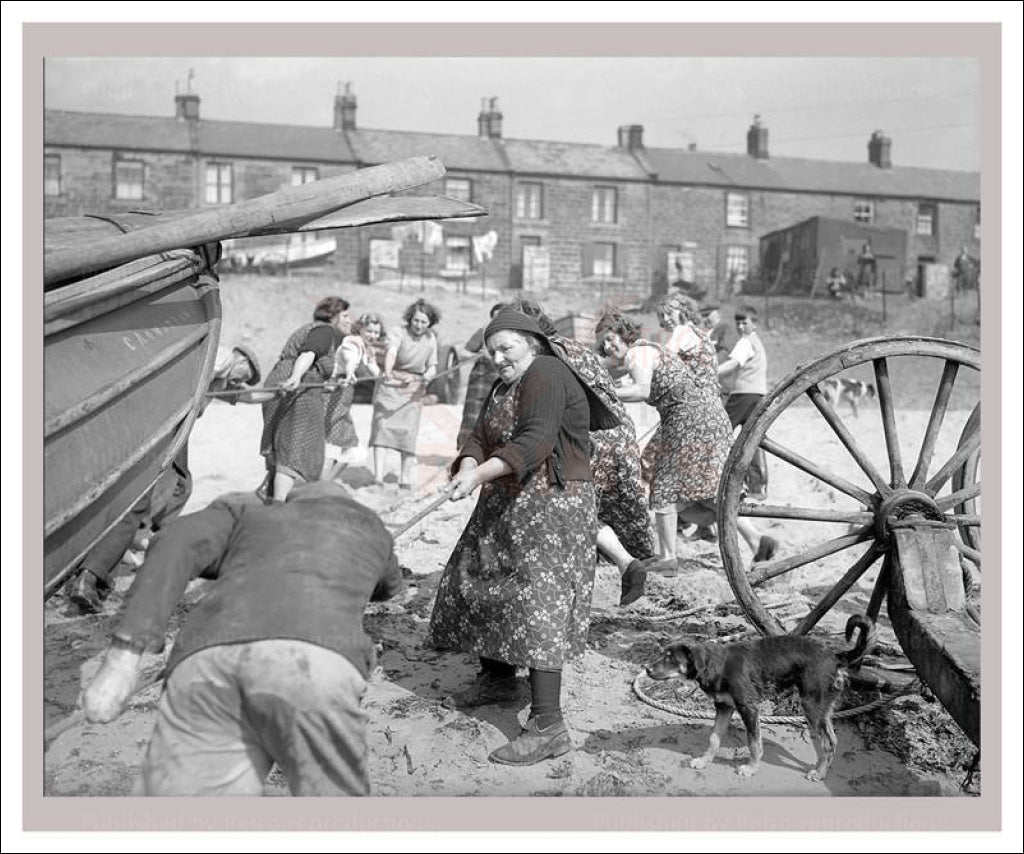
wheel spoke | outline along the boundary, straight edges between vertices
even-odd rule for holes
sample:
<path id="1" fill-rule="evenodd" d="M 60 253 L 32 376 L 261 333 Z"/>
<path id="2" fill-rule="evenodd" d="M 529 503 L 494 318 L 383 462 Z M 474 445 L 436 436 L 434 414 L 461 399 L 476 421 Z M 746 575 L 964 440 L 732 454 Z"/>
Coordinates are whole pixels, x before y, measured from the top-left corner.
<path id="1" fill-rule="evenodd" d="M 848 429 L 839 417 L 835 410 L 815 384 L 808 388 L 807 393 L 811 400 L 852 456 L 858 465 L 864 472 L 880 494 L 887 497 L 892 491 L 888 484 L 864 453 Z"/>
<path id="2" fill-rule="evenodd" d="M 820 620 L 870 567 L 882 553 L 877 544 L 873 544 L 842 577 L 833 587 L 811 610 L 801 621 L 794 630 L 794 634 L 803 635 L 816 625 Z"/>
<path id="3" fill-rule="evenodd" d="M 766 436 L 761 442 L 762 449 L 785 461 L 854 498 L 865 506 L 871 506 L 874 497 L 864 490 L 836 475 L 826 471 L 802 456 Z"/>
<path id="4" fill-rule="evenodd" d="M 947 409 L 953 386 L 959 367 L 958 363 L 947 360 L 944 367 L 943 374 L 938 387 L 916 467 L 910 482 L 910 488 L 919 490 L 924 482 L 930 465 L 938 435 Z"/>
<path id="5" fill-rule="evenodd" d="M 880 358 L 874 360 L 874 369 L 882 420 L 890 466 L 891 480 L 892 485 L 896 487 L 906 487 L 906 482 L 900 452 L 887 359 Z"/>
<path id="6" fill-rule="evenodd" d="M 939 509 L 945 511 L 949 509 L 960 505 L 970 500 L 979 496 L 981 492 L 981 482 L 975 482 L 974 484 L 935 500 Z"/>
<path id="7" fill-rule="evenodd" d="M 926 484 L 923 490 L 933 497 L 937 492 L 953 474 L 956 470 L 960 469 L 971 456 L 979 449 L 981 441 L 980 431 L 973 432 L 956 452 Z"/>
<path id="8" fill-rule="evenodd" d="M 870 524 L 874 519 L 874 514 L 865 510 L 855 511 L 838 511 L 821 508 L 804 508 L 788 506 L 768 505 L 749 503 L 741 503 L 737 510 L 738 515 L 751 517 L 788 519 L 804 521 L 816 521 L 855 524 Z"/>
<path id="9" fill-rule="evenodd" d="M 875 582 L 874 588 L 872 592 L 866 612 L 866 616 L 871 620 L 876 623 L 883 603 L 888 592 L 891 575 L 891 556 L 886 556 Z"/>
<path id="10" fill-rule="evenodd" d="M 874 534 L 871 527 L 866 526 L 858 531 L 823 543 L 799 554 L 774 561 L 754 564 L 748 575 L 751 586 L 756 586 L 799 567 L 864 542 L 873 538 Z"/>

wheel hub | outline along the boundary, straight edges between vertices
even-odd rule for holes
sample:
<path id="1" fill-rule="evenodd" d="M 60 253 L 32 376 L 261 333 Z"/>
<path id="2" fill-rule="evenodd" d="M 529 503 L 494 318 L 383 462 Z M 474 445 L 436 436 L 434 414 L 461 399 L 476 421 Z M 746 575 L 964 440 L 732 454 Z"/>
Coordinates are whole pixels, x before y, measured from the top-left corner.
<path id="1" fill-rule="evenodd" d="M 892 523 L 913 516 L 917 516 L 936 521 L 943 520 L 943 514 L 932 497 L 923 492 L 904 488 L 896 491 L 880 503 L 875 519 L 876 534 L 879 540 L 888 540 Z"/>

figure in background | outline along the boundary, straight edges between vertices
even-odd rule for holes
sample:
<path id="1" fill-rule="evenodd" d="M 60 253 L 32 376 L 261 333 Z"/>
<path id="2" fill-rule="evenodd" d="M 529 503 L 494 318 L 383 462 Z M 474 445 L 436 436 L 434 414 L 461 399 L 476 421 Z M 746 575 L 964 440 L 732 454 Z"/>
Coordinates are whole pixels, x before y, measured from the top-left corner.
<path id="1" fill-rule="evenodd" d="M 413 489 L 416 459 L 416 447 L 424 398 L 427 386 L 436 373 L 438 361 L 438 342 L 434 328 L 440 320 L 440 312 L 427 301 L 420 299 L 408 306 L 403 317 L 405 325 L 389 330 L 382 381 L 377 383 L 374 396 L 370 444 L 373 448 L 374 476 L 377 484 L 384 484 L 386 454 L 388 449 L 398 450 L 401 460 L 399 487 L 405 490 Z"/>
<path id="2" fill-rule="evenodd" d="M 836 299 L 843 299 L 847 286 L 845 277 L 838 267 L 833 267 L 830 272 L 826 282 L 828 292 L 831 298 Z"/>
<path id="3" fill-rule="evenodd" d="M 472 353 L 481 353 L 470 370 L 465 395 L 461 422 L 455 448 L 461 448 L 474 428 L 477 418 L 498 375 L 496 370 L 484 345 L 484 327 L 480 327 L 464 345 L 464 349 Z M 489 319 L 493 319 L 500 310 L 506 306 L 502 303 L 497 303 L 490 308 Z"/>
<path id="4" fill-rule="evenodd" d="M 350 329 L 349 302 L 339 297 L 333 296 L 322 299 L 315 308 L 312 322 L 303 325 L 290 335 L 264 385 L 282 389 L 286 394 L 276 395 L 263 403 L 264 426 L 261 441 L 261 453 L 265 458 L 267 477 L 257 493 L 263 501 L 285 501 L 295 481 L 317 481 L 323 473 L 325 454 L 325 428 L 323 382 L 333 373 L 335 352 Z"/>
<path id="5" fill-rule="evenodd" d="M 725 402 L 726 412 L 734 429 L 744 425 L 767 392 L 767 363 L 765 349 L 757 333 L 758 311 L 753 306 L 745 305 L 735 311 L 736 327 L 740 337 L 726 361 L 718 366 L 718 376 L 731 376 L 733 380 L 732 390 Z M 767 462 L 765 452 L 758 447 L 751 462 L 744 484 L 747 499 L 762 501 L 766 498 L 768 483 Z"/>
<path id="6" fill-rule="evenodd" d="M 679 520 L 705 526 L 713 524 L 717 516 L 716 499 L 722 468 L 731 446 L 731 429 L 720 398 L 713 346 L 703 335 L 701 346 L 688 361 L 641 336 L 642 329 L 634 320 L 615 311 L 602 316 L 595 329 L 602 352 L 622 361 L 629 373 L 616 390 L 621 400 L 645 402 L 657 409 L 661 421 L 657 432 L 644 450 L 643 461 L 650 483 L 650 505 L 654 513 L 661 560 L 653 569 L 671 574 L 678 571 L 676 539 Z M 771 537 L 763 536 L 745 519 L 738 519 L 737 529 L 762 561 L 774 554 L 776 545 Z"/>
<path id="7" fill-rule="evenodd" d="M 346 335 L 335 353 L 334 366 L 330 379 L 337 387 L 325 391 L 325 461 L 321 479 L 334 480 L 346 466 L 363 461 L 367 452 L 361 448 L 351 413 L 355 382 L 360 379 L 379 376 L 380 371 L 373 348 L 383 335 L 383 322 L 377 314 L 364 313 L 352 325 L 350 334 Z"/>

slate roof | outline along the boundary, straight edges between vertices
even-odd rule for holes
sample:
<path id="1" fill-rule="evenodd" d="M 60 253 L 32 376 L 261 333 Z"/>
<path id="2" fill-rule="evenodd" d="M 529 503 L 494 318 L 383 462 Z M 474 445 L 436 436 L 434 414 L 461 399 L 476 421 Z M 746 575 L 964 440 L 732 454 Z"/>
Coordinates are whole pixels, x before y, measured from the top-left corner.
<path id="1" fill-rule="evenodd" d="M 416 156 L 436 155 L 450 172 L 466 171 L 625 180 L 726 187 L 751 190 L 806 192 L 973 202 L 980 201 L 980 173 L 895 166 L 882 170 L 866 161 L 859 163 L 780 157 L 759 160 L 743 154 L 656 148 L 639 149 L 637 158 L 624 148 L 588 144 L 512 139 L 491 139 L 468 135 L 365 129 L 341 133 L 330 128 L 211 120 L 203 119 L 195 124 L 197 150 L 205 155 L 373 165 Z M 59 145 L 185 152 L 193 150 L 189 122 L 167 118 L 49 110 L 45 112 L 44 140 L 47 145 Z"/>
<path id="2" fill-rule="evenodd" d="M 772 190 L 834 193 L 867 196 L 925 198 L 964 202 L 980 201 L 980 173 L 893 166 L 887 170 L 879 168 L 866 161 L 859 163 L 780 157 L 757 159 L 744 154 L 725 154 L 712 152 L 649 148 L 643 152 L 660 182 Z"/>

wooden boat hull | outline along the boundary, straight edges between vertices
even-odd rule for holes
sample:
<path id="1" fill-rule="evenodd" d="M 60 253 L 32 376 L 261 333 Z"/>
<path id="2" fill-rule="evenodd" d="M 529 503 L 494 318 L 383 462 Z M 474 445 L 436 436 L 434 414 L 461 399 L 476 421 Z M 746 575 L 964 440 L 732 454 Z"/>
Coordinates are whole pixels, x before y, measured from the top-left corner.
<path id="1" fill-rule="evenodd" d="M 187 440 L 213 368 L 220 331 L 221 311 L 218 285 L 199 252 L 177 250 L 130 263 L 47 294 L 44 309 L 44 597 L 55 591 L 92 547 L 156 481 Z"/>
<path id="2" fill-rule="evenodd" d="M 394 197 L 390 195 L 443 177 L 445 169 L 436 157 L 420 157 L 374 167 L 283 190 L 229 206 L 191 211 L 154 212 L 136 211 L 48 220 L 44 232 L 44 599 L 57 590 L 91 548 L 147 492 L 185 444 L 210 382 L 220 333 L 221 307 L 215 270 L 222 253 L 222 241 L 246 237 L 313 232 L 384 222 L 426 218 L 472 217 L 487 214 L 481 207 L 446 197 Z"/>

